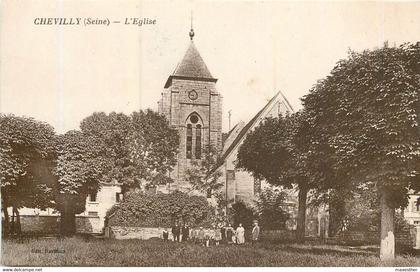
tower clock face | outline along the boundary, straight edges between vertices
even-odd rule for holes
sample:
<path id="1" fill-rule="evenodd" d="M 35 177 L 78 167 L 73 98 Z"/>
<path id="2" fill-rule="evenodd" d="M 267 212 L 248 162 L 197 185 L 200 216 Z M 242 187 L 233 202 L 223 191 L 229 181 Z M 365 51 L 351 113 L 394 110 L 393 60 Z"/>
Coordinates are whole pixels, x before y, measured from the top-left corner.
<path id="1" fill-rule="evenodd" d="M 193 90 L 189 92 L 188 95 L 189 99 L 192 100 L 196 100 L 198 97 L 198 95 L 196 91 L 194 90 Z"/>

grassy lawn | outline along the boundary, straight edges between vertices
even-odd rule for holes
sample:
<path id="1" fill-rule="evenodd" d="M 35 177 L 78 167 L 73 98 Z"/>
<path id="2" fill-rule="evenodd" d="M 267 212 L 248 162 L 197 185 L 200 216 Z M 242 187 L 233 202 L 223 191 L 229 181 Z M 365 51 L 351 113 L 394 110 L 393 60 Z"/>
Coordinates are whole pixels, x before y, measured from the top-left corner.
<path id="1" fill-rule="evenodd" d="M 192 244 L 184 244 L 154 240 L 143 241 L 139 240 L 118 240 L 69 238 L 61 240 L 42 238 L 38 239 L 31 239 L 19 242 L 8 240 L 2 242 L 2 264 L 8 266 L 194 266 L 301 266 L 305 267 L 324 266 L 402 266 L 416 267 L 420 265 L 420 256 L 399 255 L 395 261 L 384 263 L 379 260 L 377 248 L 354 248 L 342 246 L 309 244 L 300 245 L 292 243 L 275 244 L 262 242 L 258 245 L 230 246 L 223 245 L 207 248 Z"/>

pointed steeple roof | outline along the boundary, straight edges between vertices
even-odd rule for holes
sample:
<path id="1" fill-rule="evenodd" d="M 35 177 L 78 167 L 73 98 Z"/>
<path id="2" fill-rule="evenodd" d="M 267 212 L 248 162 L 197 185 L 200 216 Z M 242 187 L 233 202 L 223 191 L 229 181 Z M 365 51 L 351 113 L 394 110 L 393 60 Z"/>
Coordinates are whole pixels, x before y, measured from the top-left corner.
<path id="1" fill-rule="evenodd" d="M 196 78 L 202 78 L 211 79 L 213 78 L 205 63 L 199 53 L 195 46 L 193 41 L 191 41 L 190 45 L 183 58 L 181 62 L 177 67 L 173 75 L 176 76 L 180 76 Z"/>
<path id="2" fill-rule="evenodd" d="M 172 79 L 176 78 L 181 79 L 197 80 L 214 82 L 218 81 L 211 74 L 200 54 L 197 49 L 193 41 L 194 33 L 192 29 L 190 33 L 189 33 L 191 40 L 189 47 L 184 56 L 182 60 L 178 65 L 172 75 L 170 75 L 165 85 L 165 88 L 169 87 L 172 83 Z"/>

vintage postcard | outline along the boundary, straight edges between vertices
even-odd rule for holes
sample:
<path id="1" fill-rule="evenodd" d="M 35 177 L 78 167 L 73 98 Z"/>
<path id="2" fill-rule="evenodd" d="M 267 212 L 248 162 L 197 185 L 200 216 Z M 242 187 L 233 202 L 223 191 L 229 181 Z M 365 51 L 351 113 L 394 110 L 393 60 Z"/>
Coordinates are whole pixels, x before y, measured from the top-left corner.
<path id="1" fill-rule="evenodd" d="M 420 2 L 366 1 L 252 1 L 46 0 L 2 0 L 0 20 L 0 170 L 1 192 L 1 263 L 3 271 L 38 271 L 68 267 L 217 267 L 280 267 L 284 268 L 341 267 L 375 268 L 384 266 L 393 271 L 418 271 L 420 259 Z"/>

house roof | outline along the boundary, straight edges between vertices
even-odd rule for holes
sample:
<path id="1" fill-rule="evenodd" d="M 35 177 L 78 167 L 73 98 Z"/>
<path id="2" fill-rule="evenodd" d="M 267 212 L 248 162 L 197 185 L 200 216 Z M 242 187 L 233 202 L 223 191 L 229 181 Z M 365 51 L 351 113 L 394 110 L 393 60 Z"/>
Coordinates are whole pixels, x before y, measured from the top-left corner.
<path id="1" fill-rule="evenodd" d="M 241 142 L 245 137 L 247 133 L 254 125 L 259 119 L 264 117 L 266 110 L 273 106 L 278 99 L 280 95 L 290 110 L 293 111 L 293 109 L 290 104 L 282 93 L 283 92 L 279 91 L 254 117 L 248 122 L 238 134 L 231 144 L 223 154 L 222 153 L 221 162 L 223 162 L 231 153 Z"/>
<path id="2" fill-rule="evenodd" d="M 197 79 L 205 81 L 209 81 L 216 82 L 217 80 L 211 74 L 200 54 L 195 46 L 194 42 L 191 41 L 190 45 L 185 54 L 182 60 L 178 65 L 172 75 L 170 75 L 165 85 L 165 89 L 170 86 L 173 78 L 188 79 Z"/>
<path id="3" fill-rule="evenodd" d="M 238 122 L 237 124 L 235 124 L 233 128 L 227 133 L 226 132 L 224 137 L 226 138 L 223 140 L 226 140 L 230 137 L 232 133 L 239 124 Z"/>

